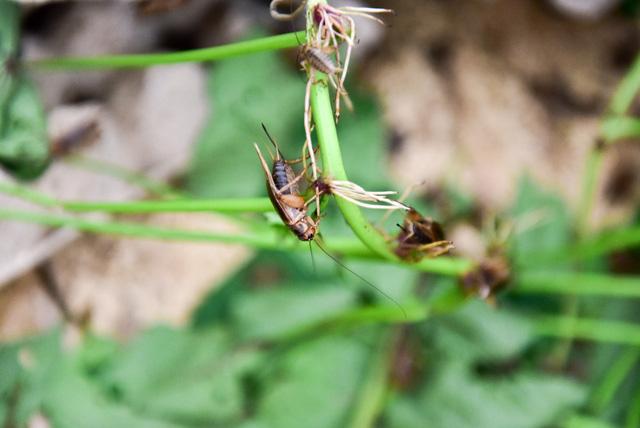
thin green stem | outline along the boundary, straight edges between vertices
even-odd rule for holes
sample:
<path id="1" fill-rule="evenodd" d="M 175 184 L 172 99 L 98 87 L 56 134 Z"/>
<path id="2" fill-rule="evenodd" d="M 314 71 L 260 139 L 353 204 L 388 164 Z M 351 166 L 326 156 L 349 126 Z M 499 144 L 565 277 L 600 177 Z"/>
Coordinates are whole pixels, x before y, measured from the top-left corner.
<path id="1" fill-rule="evenodd" d="M 370 366 L 368 370 L 357 401 L 349 427 L 354 428 L 369 428 L 374 426 L 384 407 L 384 403 L 388 392 L 388 383 L 389 371 L 398 334 L 398 327 L 394 328 L 389 328 L 383 333 L 378 345 L 378 348 L 371 358 Z"/>
<path id="2" fill-rule="evenodd" d="M 551 316 L 544 316 L 542 317 L 534 318 L 533 322 L 538 334 L 545 336 L 588 340 L 599 342 L 639 346 L 640 344 L 640 325 L 618 321 L 611 321 L 596 319 L 576 318 L 563 316 L 559 317 Z M 570 325 L 572 328 L 565 328 Z"/>
<path id="3" fill-rule="evenodd" d="M 194 199 L 180 199 L 133 201 L 117 202 L 62 201 L 17 183 L 5 182 L 0 182 L 0 192 L 14 196 L 41 206 L 50 208 L 57 207 L 72 212 L 96 212 L 126 214 L 162 213 L 171 212 L 208 212 L 231 213 L 253 212 L 264 213 L 273 211 L 273 206 L 268 198 L 239 198 L 204 200 Z"/>
<path id="4" fill-rule="evenodd" d="M 0 181 L 0 192 L 9 195 L 19 198 L 44 207 L 55 207 L 59 205 L 58 201 L 54 198 L 50 196 L 32 189 L 30 187 L 7 181 Z"/>
<path id="5" fill-rule="evenodd" d="M 292 237 L 284 238 L 269 227 L 258 227 L 252 229 L 252 235 L 238 235 L 218 234 L 206 232 L 161 228 L 134 223 L 107 221 L 100 221 L 25 211 L 0 209 L 0 219 L 39 224 L 54 227 L 67 227 L 84 232 L 102 234 L 179 241 L 210 242 L 236 243 L 264 249 L 308 251 L 308 247 Z M 398 260 L 391 262 L 407 267 L 413 266 L 424 272 L 453 276 L 461 275 L 471 263 L 465 259 L 445 258 L 438 259 L 426 260 L 414 265 L 408 265 Z M 359 241 L 336 238 L 325 244 L 328 252 L 349 258 L 380 261 L 380 257 L 372 252 Z M 177 200 L 168 202 L 185 202 Z M 213 208 L 213 204 L 205 208 Z"/>
<path id="6" fill-rule="evenodd" d="M 612 401 L 621 384 L 626 380 L 629 373 L 636 364 L 640 358 L 640 348 L 634 347 L 623 351 L 621 356 L 608 368 L 603 379 L 593 390 L 590 401 L 590 406 L 595 414 L 602 414 Z"/>
<path id="7" fill-rule="evenodd" d="M 601 127 L 601 135 L 605 143 L 611 143 L 624 136 L 637 135 L 640 130 L 640 125 L 636 119 L 624 117 L 640 90 L 640 56 L 638 56 L 631 68 L 619 84 L 611 99 L 609 107 L 609 116 L 604 118 Z M 590 219 L 596 191 L 596 186 L 603 159 L 603 148 L 596 144 L 589 155 L 585 169 L 579 207 L 578 226 L 579 238 L 584 238 L 588 230 L 588 223 Z"/>
<path id="8" fill-rule="evenodd" d="M 70 217 L 56 216 L 48 214 L 5 209 L 0 209 L 0 219 L 32 223 L 59 228 L 70 228 L 84 232 L 109 235 L 176 241 L 209 242 L 215 242 L 246 245 L 258 248 L 272 249 L 280 247 L 286 249 L 295 247 L 296 242 L 291 240 L 291 246 L 279 236 L 267 229 L 261 232 L 253 231 L 251 235 L 243 235 L 181 230 L 157 227 L 134 223 L 99 221 Z"/>
<path id="9" fill-rule="evenodd" d="M 595 196 L 599 173 L 603 160 L 603 150 L 596 144 L 587 156 L 587 160 L 583 177 L 581 196 L 578 208 L 577 229 L 579 240 L 583 239 L 588 234 L 591 215 L 595 201 Z"/>
<path id="10" fill-rule="evenodd" d="M 625 428 L 636 428 L 640 426 L 640 384 L 636 390 L 633 397 L 628 409 L 625 424 Z"/>
<path id="11" fill-rule="evenodd" d="M 626 298 L 640 298 L 640 277 L 616 276 L 594 273 L 530 270 L 519 273 L 517 279 L 517 285 L 512 292 L 523 294 L 534 294 L 538 293 L 551 294 L 572 294 L 584 296 L 602 296 Z"/>
<path id="12" fill-rule="evenodd" d="M 59 205 L 67 211 L 78 212 L 93 212 L 116 213 L 120 214 L 129 213 L 137 214 L 146 213 L 173 212 L 209 212 L 230 213 L 253 212 L 263 213 L 268 212 L 273 212 L 273 206 L 271 202 L 268 198 L 232 198 L 228 199 L 198 200 L 199 199 L 177 199 L 157 201 L 153 200 L 129 202 L 96 202 L 74 201 L 61 201 Z"/>
<path id="13" fill-rule="evenodd" d="M 44 59 L 29 62 L 28 65 L 33 68 L 47 70 L 79 70 L 102 69 L 131 68 L 141 68 L 159 65 L 190 62 L 204 62 L 222 60 L 249 54 L 297 47 L 301 41 L 305 41 L 306 33 L 302 31 L 251 40 L 208 48 L 168 53 L 95 56 L 91 57 L 67 57 Z"/>

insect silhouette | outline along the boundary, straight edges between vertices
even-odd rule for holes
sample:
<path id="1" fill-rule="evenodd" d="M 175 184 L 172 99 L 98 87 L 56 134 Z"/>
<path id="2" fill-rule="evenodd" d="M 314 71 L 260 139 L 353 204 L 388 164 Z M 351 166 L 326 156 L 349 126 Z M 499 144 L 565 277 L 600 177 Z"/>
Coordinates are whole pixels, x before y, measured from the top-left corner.
<path id="1" fill-rule="evenodd" d="M 436 257 L 446 253 L 454 247 L 453 243 L 445 239 L 443 230 L 439 223 L 429 218 L 425 218 L 414 209 L 410 208 L 406 215 L 403 224 L 399 225 L 400 231 L 396 239 L 397 245 L 394 253 L 404 260 L 416 262 L 426 256 L 431 257 Z"/>
<path id="2" fill-rule="evenodd" d="M 315 198 L 305 201 L 299 190 L 299 183 L 307 171 L 303 170 L 297 177 L 293 169 L 283 157 L 276 143 L 268 132 L 263 123 L 262 128 L 275 148 L 276 154 L 273 158 L 273 164 L 271 170 L 256 143 L 254 145 L 266 177 L 267 191 L 270 199 L 279 216 L 287 227 L 302 241 L 310 241 L 314 239 L 318 230 L 318 225 L 308 214 L 308 206 Z"/>

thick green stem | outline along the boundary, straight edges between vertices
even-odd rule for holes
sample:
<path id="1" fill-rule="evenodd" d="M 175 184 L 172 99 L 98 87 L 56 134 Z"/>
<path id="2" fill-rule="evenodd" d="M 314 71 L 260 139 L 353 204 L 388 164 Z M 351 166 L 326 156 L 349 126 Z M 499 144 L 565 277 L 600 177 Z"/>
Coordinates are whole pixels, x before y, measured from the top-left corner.
<path id="1" fill-rule="evenodd" d="M 338 180 L 349 181 L 344 167 L 333 114 L 329 91 L 327 84 L 326 77 L 316 74 L 318 81 L 313 84 L 311 96 L 313 115 L 315 125 L 323 163 L 323 177 L 328 180 Z M 348 201 L 339 198 L 335 198 L 338 206 L 346 221 L 358 238 L 368 247 L 377 254 L 386 259 L 393 260 L 398 258 L 390 250 L 384 236 L 380 233 L 367 221 L 359 207 Z"/>
<path id="2" fill-rule="evenodd" d="M 208 48 L 169 53 L 147 54 L 114 55 L 87 57 L 67 57 L 36 60 L 27 64 L 35 69 L 55 70 L 78 70 L 101 69 L 130 68 L 141 68 L 159 65 L 190 62 L 199 62 L 216 61 L 259 52 L 270 51 L 297 47 L 305 38 L 305 31 L 291 33 L 262 38 Z"/>
<path id="3" fill-rule="evenodd" d="M 322 159 L 323 177 L 328 180 L 337 180 L 348 181 L 342 158 L 336 127 L 327 77 L 321 73 L 316 72 L 311 91 L 311 106 Z M 388 260 L 397 260 L 395 254 L 390 250 L 386 238 L 371 225 L 363 215 L 361 210 L 354 204 L 340 198 L 336 198 L 337 205 L 346 221 L 358 238 L 375 253 Z M 326 0 L 309 0 L 307 6 L 309 11 L 319 3 L 326 3 Z M 313 24 L 312 20 L 309 21 L 308 28 Z"/>

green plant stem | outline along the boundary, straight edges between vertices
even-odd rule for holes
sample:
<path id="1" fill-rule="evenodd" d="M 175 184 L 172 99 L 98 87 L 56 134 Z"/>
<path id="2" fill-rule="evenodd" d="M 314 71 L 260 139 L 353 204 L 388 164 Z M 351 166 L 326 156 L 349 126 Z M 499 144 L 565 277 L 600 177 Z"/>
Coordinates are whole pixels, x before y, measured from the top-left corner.
<path id="1" fill-rule="evenodd" d="M 630 69 L 617 87 L 611 99 L 608 110 L 608 114 L 603 120 L 601 127 L 601 136 L 606 144 L 610 144 L 619 139 L 640 133 L 640 120 L 625 116 L 630 107 L 640 90 L 640 54 Z M 588 157 L 583 180 L 581 199 L 579 206 L 578 226 L 579 238 L 585 238 L 587 230 L 595 197 L 596 186 L 603 159 L 603 150 L 597 143 Z"/>
<path id="2" fill-rule="evenodd" d="M 305 32 L 301 31 L 251 40 L 208 48 L 169 53 L 118 55 L 113 55 L 86 57 L 65 57 L 44 59 L 31 61 L 27 65 L 35 69 L 52 70 L 83 70 L 100 69 L 139 68 L 178 63 L 216 61 L 254 53 L 297 47 L 306 37 Z"/>
<path id="3" fill-rule="evenodd" d="M 205 232 L 153 227 L 137 223 L 133 223 L 91 220 L 26 211 L 4 209 L 0 208 L 0 219 L 31 223 L 60 228 L 66 227 L 89 233 L 177 241 L 208 242 L 236 243 L 263 249 L 308 251 L 308 246 L 288 235 L 283 240 L 283 235 L 269 227 L 256 227 L 251 230 L 251 235 L 220 234 Z M 464 259 L 459 259 L 442 257 L 437 259 L 428 259 L 414 265 L 408 265 L 398 260 L 392 262 L 406 267 L 412 266 L 424 272 L 453 276 L 457 276 L 464 272 L 472 263 Z M 331 242 L 325 244 L 327 250 L 331 253 L 350 258 L 379 261 L 380 257 L 373 253 L 359 241 L 353 240 L 335 239 L 336 245 Z"/>
<path id="4" fill-rule="evenodd" d="M 314 120 L 323 163 L 323 178 L 327 180 L 338 180 L 349 181 L 343 163 L 336 130 L 326 77 L 316 74 L 317 81 L 313 86 L 311 92 L 311 100 Z M 393 260 L 397 258 L 389 249 L 385 238 L 367 221 L 359 207 L 346 200 L 336 197 L 336 202 L 344 218 L 355 234 L 364 244 L 377 254 L 386 259 Z"/>
<path id="5" fill-rule="evenodd" d="M 618 321 L 611 321 L 595 319 L 579 318 L 563 316 L 559 317 L 551 316 L 536 317 L 532 320 L 538 334 L 545 336 L 588 340 L 607 343 L 614 343 L 627 345 L 640 346 L 640 325 Z M 571 330 L 566 328 L 567 324 L 571 326 Z"/>
<path id="6" fill-rule="evenodd" d="M 6 181 L 0 183 L 0 192 L 14 196 L 41 206 L 50 208 L 57 207 L 72 212 L 96 212 L 124 214 L 138 214 L 176 212 L 207 212 L 234 213 L 253 212 L 264 213 L 273 211 L 273 206 L 268 198 L 238 198 L 205 200 L 193 199 L 148 200 L 144 201 L 108 202 L 73 201 L 62 201 L 19 184 Z"/>
<path id="7" fill-rule="evenodd" d="M 608 142 L 612 142 L 623 139 L 637 137 L 640 135 L 640 119 L 627 116 L 612 116 L 604 119 L 600 128 L 600 135 Z"/>
<path id="8" fill-rule="evenodd" d="M 603 143 L 595 143 L 587 158 L 582 184 L 581 198 L 578 207 L 577 224 L 578 244 L 582 243 L 589 232 L 589 224 L 591 219 L 596 197 L 598 180 L 603 162 L 605 145 L 610 144 L 622 137 L 631 135 L 640 131 L 640 127 L 636 120 L 624 117 L 640 89 L 640 56 L 638 56 L 632 67 L 621 81 L 611 99 L 609 107 L 609 116 L 604 118 L 601 127 L 600 132 Z M 567 361 L 571 347 L 571 341 L 567 340 L 559 343 L 552 353 L 555 355 L 554 359 L 560 368 Z M 564 303 L 567 317 L 577 317 L 580 311 L 580 304 L 575 296 L 567 296 Z M 566 324 L 567 334 L 574 327 L 570 324 Z"/>
<path id="9" fill-rule="evenodd" d="M 323 178 L 327 180 L 337 180 L 348 181 L 342 158 L 334 117 L 327 76 L 318 72 L 314 73 L 315 80 L 311 89 L 311 106 L 322 159 L 323 173 Z M 336 202 L 347 223 L 359 239 L 374 252 L 383 258 L 390 260 L 397 260 L 395 254 L 391 252 L 384 236 L 376 230 L 374 226 L 367 221 L 359 207 L 348 201 L 336 197 Z M 309 0 L 307 4 L 308 11 L 320 3 L 326 4 L 326 0 Z M 314 23 L 309 19 L 308 28 Z"/>
<path id="10" fill-rule="evenodd" d="M 633 397 L 628 409 L 625 424 L 625 428 L 636 428 L 640 426 L 640 384 L 636 390 Z"/>
<path id="11" fill-rule="evenodd" d="M 361 388 L 349 426 L 351 428 L 367 428 L 374 427 L 377 420 L 384 408 L 385 399 L 388 393 L 388 388 L 389 368 L 392 361 L 395 345 L 398 335 L 398 327 L 386 329 L 383 333 L 378 345 L 378 348 L 371 358 L 370 366 L 368 370 L 363 384 Z"/>
<path id="12" fill-rule="evenodd" d="M 638 55 L 635 60 L 630 69 L 620 83 L 611 99 L 609 106 L 609 113 L 615 115 L 622 115 L 626 113 L 640 90 L 640 55 Z"/>
<path id="13" fill-rule="evenodd" d="M 595 196 L 599 173 L 603 160 L 603 149 L 596 144 L 588 155 L 583 178 L 581 195 L 578 207 L 579 210 L 577 218 L 577 229 L 579 240 L 583 239 L 588 233 L 591 215 L 595 201 Z"/>
<path id="14" fill-rule="evenodd" d="M 126 213 L 131 214 L 173 212 L 216 212 L 230 214 L 246 212 L 273 212 L 273 207 L 268 198 L 230 199 L 197 200 L 185 199 L 178 199 L 155 201 L 112 202 L 60 201 L 50 196 L 19 184 L 6 181 L 0 181 L 0 192 L 11 195 L 47 208 L 62 208 L 68 211 L 79 212 L 99 211 L 105 213 Z M 426 259 L 410 266 L 425 272 L 454 276 L 460 275 L 472 267 L 472 262 L 466 259 L 449 257 L 441 257 L 434 259 Z M 331 241 L 330 251 L 336 255 L 368 260 L 377 260 L 381 259 L 359 240 L 336 238 Z M 32 222 L 58 227 L 79 227 L 76 223 L 65 223 L 71 218 L 57 217 L 52 217 L 51 223 L 45 223 L 47 215 L 41 213 L 36 217 L 30 216 L 29 212 L 12 211 L 4 210 L 5 218 L 19 221 Z M 143 231 L 144 225 L 137 225 L 136 230 L 143 236 L 152 237 Z M 407 263 L 397 259 L 389 261 L 407 267 Z M 92 230 L 78 229 L 89 232 L 101 233 L 100 229 Z M 189 235 L 180 238 L 178 234 L 175 239 L 189 240 Z M 112 222 L 111 225 L 117 226 L 118 222 Z"/>
<path id="15" fill-rule="evenodd" d="M 251 235 L 224 234 L 208 232 L 181 230 L 157 227 L 134 223 L 98 221 L 72 217 L 64 217 L 47 214 L 4 209 L 0 209 L 0 219 L 11 220 L 38 224 L 52 227 L 69 228 L 84 232 L 109 235 L 176 241 L 207 242 L 215 242 L 246 245 L 258 248 L 272 249 L 277 247 L 290 248 L 287 243 L 274 233 L 268 233 L 266 229 L 260 233 L 254 231 Z"/>
<path id="16" fill-rule="evenodd" d="M 593 390 L 590 401 L 590 407 L 595 414 L 602 414 L 612 401 L 621 384 L 625 381 L 629 373 L 636 364 L 640 358 L 640 347 L 633 347 L 623 351 L 621 356 L 608 368 L 603 379 Z"/>
<path id="17" fill-rule="evenodd" d="M 605 274 L 561 271 L 541 271 L 532 269 L 518 274 L 517 279 L 517 285 L 512 291 L 521 294 L 534 294 L 538 293 L 551 294 L 571 294 L 583 296 L 603 296 L 625 298 L 640 298 L 640 277 L 624 276 L 614 276 Z"/>
<path id="18" fill-rule="evenodd" d="M 168 212 L 207 212 L 230 213 L 255 212 L 262 213 L 269 212 L 273 212 L 273 206 L 271 202 L 268 198 L 232 198 L 230 199 L 215 199 L 209 200 L 187 199 L 176 199 L 156 201 L 155 200 L 128 202 L 109 202 L 61 201 L 59 205 L 67 211 L 78 212 L 98 212 L 123 214 L 125 213 L 134 214 Z"/>

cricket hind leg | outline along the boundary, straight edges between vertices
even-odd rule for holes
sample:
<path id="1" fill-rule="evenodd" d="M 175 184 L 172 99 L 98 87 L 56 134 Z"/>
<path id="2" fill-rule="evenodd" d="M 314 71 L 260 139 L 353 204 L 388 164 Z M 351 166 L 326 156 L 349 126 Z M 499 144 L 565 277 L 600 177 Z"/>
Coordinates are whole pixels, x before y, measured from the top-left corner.
<path id="1" fill-rule="evenodd" d="M 426 252 L 429 257 L 434 258 L 439 256 L 445 254 L 455 247 L 452 241 L 442 240 L 422 245 L 416 247 L 416 250 L 422 252 Z M 430 250 L 435 249 L 435 252 Z"/>

